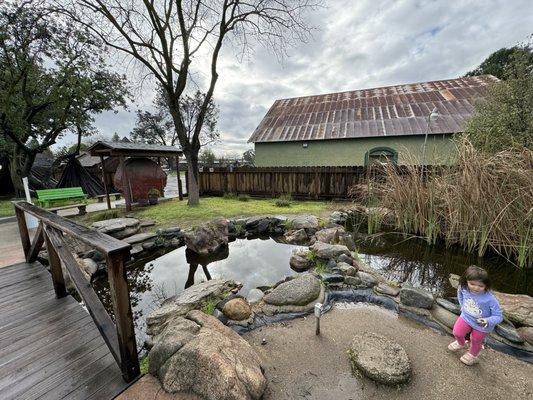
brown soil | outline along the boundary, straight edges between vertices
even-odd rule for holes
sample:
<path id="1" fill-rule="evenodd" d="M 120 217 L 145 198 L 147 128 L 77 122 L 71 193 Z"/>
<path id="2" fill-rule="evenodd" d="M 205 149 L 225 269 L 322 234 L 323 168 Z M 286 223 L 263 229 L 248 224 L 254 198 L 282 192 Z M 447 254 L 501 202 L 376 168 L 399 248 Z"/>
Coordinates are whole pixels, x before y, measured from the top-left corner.
<path id="1" fill-rule="evenodd" d="M 447 399 L 497 399 L 518 400 L 533 399 L 533 366 L 505 354 L 489 349 L 483 350 L 478 364 L 471 367 L 464 366 L 459 360 L 460 354 L 448 353 L 447 346 L 452 339 L 420 324 L 375 306 L 355 306 L 346 308 L 339 306 L 323 316 L 321 322 L 321 336 L 315 336 L 315 318 L 311 317 L 273 325 L 247 333 L 243 337 L 263 356 L 268 385 L 264 400 L 305 399 L 309 400 L 388 399 Z M 395 340 L 405 348 L 412 362 L 413 376 L 409 383 L 398 389 L 375 384 L 366 378 L 352 376 L 347 350 L 354 335 L 366 331 L 375 332 Z M 267 345 L 260 345 L 264 337 Z"/>

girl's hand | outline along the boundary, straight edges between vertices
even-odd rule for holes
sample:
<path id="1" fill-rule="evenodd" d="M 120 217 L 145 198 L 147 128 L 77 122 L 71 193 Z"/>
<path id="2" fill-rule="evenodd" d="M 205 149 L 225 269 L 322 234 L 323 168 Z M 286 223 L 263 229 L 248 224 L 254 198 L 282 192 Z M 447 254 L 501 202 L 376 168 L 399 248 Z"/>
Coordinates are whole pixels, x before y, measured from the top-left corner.
<path id="1" fill-rule="evenodd" d="M 489 324 L 488 323 L 487 319 L 483 318 L 478 318 L 476 321 L 480 326 L 485 327 Z"/>

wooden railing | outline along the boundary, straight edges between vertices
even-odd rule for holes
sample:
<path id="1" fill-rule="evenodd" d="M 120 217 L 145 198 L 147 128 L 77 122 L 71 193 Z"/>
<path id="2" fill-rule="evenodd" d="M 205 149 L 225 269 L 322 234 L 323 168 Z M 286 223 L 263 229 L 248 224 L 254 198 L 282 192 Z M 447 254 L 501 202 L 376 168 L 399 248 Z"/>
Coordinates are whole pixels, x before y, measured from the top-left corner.
<path id="1" fill-rule="evenodd" d="M 103 338 L 120 368 L 125 381 L 130 382 L 137 377 L 140 373 L 132 313 L 124 263 L 129 257 L 130 245 L 114 238 L 78 224 L 72 221 L 26 202 L 15 202 L 14 204 L 23 248 L 27 262 L 35 262 L 42 245 L 46 244 L 54 289 L 57 299 L 67 295 L 61 264 L 62 262 Z M 67 235 L 101 252 L 105 257 L 111 296 L 115 319 L 114 323 L 82 272 L 65 239 Z M 32 242 L 29 234 L 24 213 L 28 213 L 38 219 L 39 224 Z"/>

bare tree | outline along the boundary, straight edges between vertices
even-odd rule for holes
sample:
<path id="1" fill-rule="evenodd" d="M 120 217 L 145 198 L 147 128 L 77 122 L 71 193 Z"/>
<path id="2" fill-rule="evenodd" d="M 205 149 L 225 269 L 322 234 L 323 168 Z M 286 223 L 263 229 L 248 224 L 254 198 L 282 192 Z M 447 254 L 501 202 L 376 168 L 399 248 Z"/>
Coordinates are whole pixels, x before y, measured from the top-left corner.
<path id="1" fill-rule="evenodd" d="M 230 41 L 244 53 L 250 51 L 252 43 L 262 43 L 280 56 L 284 55 L 288 46 L 308 39 L 310 28 L 305 21 L 305 13 L 319 6 L 322 0 L 160 0 L 70 0 L 69 15 L 97 35 L 109 46 L 127 55 L 143 66 L 167 94 L 168 106 L 179 141 L 187 160 L 189 175 L 188 204 L 199 203 L 198 178 L 198 153 L 200 149 L 200 136 L 219 75 L 218 62 L 223 43 Z M 207 56 L 209 68 L 204 86 L 200 90 L 205 96 L 193 123 L 193 135 L 188 135 L 180 100 L 190 91 L 196 80 L 191 79 L 194 65 L 200 67 Z"/>

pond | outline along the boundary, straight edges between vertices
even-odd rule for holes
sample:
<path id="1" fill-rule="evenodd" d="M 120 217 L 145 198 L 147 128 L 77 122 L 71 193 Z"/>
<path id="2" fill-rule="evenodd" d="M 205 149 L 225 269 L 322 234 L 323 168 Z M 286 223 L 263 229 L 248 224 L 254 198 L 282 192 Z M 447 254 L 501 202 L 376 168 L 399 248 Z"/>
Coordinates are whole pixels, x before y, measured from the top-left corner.
<path id="1" fill-rule="evenodd" d="M 216 278 L 233 279 L 243 284 L 240 294 L 245 296 L 252 288 L 271 285 L 296 272 L 289 267 L 289 260 L 292 252 L 303 247 L 281 243 L 272 238 L 250 240 L 238 239 L 229 243 L 228 247 L 210 257 L 201 257 L 183 247 L 172 251 L 146 263 L 138 263 L 128 269 L 128 280 L 130 284 L 130 293 L 139 344 L 143 343 L 145 336 L 145 319 L 160 303 L 163 299 L 176 294 L 193 284 Z M 370 241 L 367 236 L 355 235 L 361 239 L 356 241 L 361 259 L 391 280 L 409 283 L 429 290 L 440 296 L 455 296 L 455 291 L 448 282 L 449 273 L 461 274 L 468 265 L 476 264 L 488 269 L 494 283 L 494 289 L 510 293 L 525 293 L 533 296 L 533 283 L 527 270 L 520 270 L 500 258 L 486 258 L 480 259 L 459 249 L 447 249 L 442 246 L 429 246 L 425 241 L 418 239 L 406 239 L 399 235 L 390 233 L 373 236 Z M 108 285 L 106 279 L 98 279 L 92 284 L 108 311 L 112 313 Z"/>

